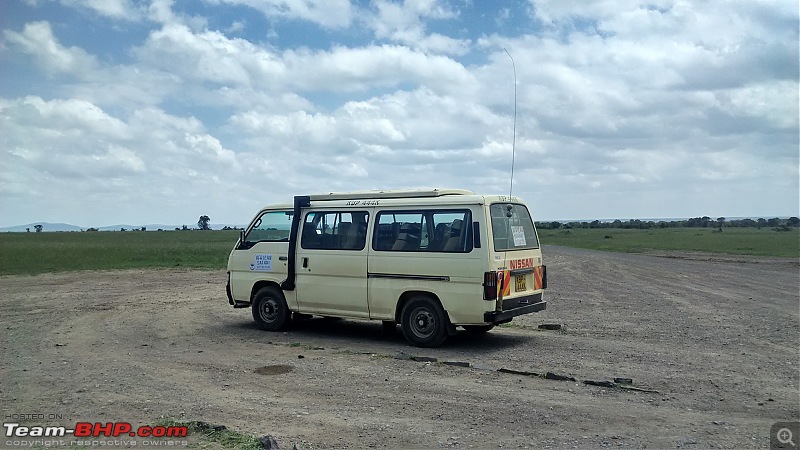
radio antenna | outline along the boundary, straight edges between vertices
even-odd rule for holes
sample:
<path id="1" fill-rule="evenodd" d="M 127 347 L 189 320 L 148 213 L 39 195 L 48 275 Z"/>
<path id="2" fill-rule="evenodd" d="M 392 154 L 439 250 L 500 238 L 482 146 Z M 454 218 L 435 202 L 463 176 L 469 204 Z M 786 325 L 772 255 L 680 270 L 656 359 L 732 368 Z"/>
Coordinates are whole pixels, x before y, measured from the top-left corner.
<path id="1" fill-rule="evenodd" d="M 513 196 L 512 195 L 513 187 L 513 182 L 515 159 L 515 150 L 516 132 L 517 110 L 517 85 L 515 63 L 513 58 L 506 48 L 502 48 L 511 60 L 514 78 L 514 116 L 513 123 L 512 146 L 512 156 L 511 173 L 509 193 L 509 197 Z"/>

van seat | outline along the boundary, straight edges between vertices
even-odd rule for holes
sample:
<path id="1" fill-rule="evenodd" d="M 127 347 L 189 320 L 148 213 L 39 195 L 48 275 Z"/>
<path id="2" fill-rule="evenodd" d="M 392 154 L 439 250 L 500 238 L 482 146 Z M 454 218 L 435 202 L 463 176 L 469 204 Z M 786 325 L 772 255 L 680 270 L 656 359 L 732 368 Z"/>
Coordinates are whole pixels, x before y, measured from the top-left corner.
<path id="1" fill-rule="evenodd" d="M 395 232 L 395 223 L 388 223 L 386 224 L 377 224 L 375 243 L 375 250 L 390 250 L 392 247 L 396 239 Z"/>
<path id="2" fill-rule="evenodd" d="M 450 230 L 449 237 L 444 246 L 443 251 L 448 252 L 455 252 L 463 250 L 462 238 L 464 233 L 463 221 L 460 219 L 455 219 L 450 226 Z"/>
<path id="3" fill-rule="evenodd" d="M 317 232 L 312 223 L 307 222 L 303 224 L 301 244 L 302 248 L 311 249 L 316 249 L 321 248 L 321 239 Z"/>
<path id="4" fill-rule="evenodd" d="M 339 246 L 336 248 L 342 249 L 353 250 L 361 248 L 362 240 L 360 235 L 359 237 L 359 224 L 354 224 L 350 222 L 340 222 L 338 233 L 339 237 Z"/>
<path id="5" fill-rule="evenodd" d="M 397 238 L 392 246 L 391 250 L 398 251 L 419 251 L 421 239 L 420 236 L 420 228 L 419 224 L 407 223 L 403 223 L 400 227 Z"/>
<path id="6" fill-rule="evenodd" d="M 434 231 L 433 238 L 427 247 L 428 251 L 442 251 L 449 235 L 450 224 L 446 223 L 440 223 L 436 225 Z"/>

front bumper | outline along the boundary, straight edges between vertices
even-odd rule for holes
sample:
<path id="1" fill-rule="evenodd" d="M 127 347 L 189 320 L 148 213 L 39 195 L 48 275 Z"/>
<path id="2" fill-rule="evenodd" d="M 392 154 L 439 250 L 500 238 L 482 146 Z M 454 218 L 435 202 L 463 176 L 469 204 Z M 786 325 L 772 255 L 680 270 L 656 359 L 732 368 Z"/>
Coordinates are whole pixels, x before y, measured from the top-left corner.
<path id="1" fill-rule="evenodd" d="M 226 292 L 228 300 L 230 305 L 234 305 L 235 304 L 234 300 L 232 296 L 230 281 L 230 272 L 228 272 L 227 275 L 226 288 Z"/>
<path id="2" fill-rule="evenodd" d="M 229 304 L 236 308 L 246 308 L 251 306 L 251 302 L 243 302 L 234 300 L 232 295 L 230 283 L 230 276 L 228 273 L 228 279 L 226 283 L 226 292 Z"/>

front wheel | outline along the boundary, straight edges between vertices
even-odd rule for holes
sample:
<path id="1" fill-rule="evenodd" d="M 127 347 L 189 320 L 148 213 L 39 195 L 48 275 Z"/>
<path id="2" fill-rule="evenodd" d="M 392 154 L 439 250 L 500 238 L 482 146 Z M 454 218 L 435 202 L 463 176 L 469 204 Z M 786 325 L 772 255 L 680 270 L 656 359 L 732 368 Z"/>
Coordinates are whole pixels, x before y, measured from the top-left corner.
<path id="1" fill-rule="evenodd" d="M 272 287 L 264 287 L 255 294 L 252 305 L 252 312 L 254 320 L 259 328 L 268 331 L 279 331 L 285 328 L 291 317 L 284 295 L 279 289 Z"/>
<path id="2" fill-rule="evenodd" d="M 401 316 L 401 328 L 405 338 L 410 343 L 415 346 L 422 347 L 435 347 L 443 343 L 447 337 L 448 321 L 445 313 L 442 309 L 439 303 L 428 297 L 424 296 L 418 296 L 413 298 L 404 306 Z"/>

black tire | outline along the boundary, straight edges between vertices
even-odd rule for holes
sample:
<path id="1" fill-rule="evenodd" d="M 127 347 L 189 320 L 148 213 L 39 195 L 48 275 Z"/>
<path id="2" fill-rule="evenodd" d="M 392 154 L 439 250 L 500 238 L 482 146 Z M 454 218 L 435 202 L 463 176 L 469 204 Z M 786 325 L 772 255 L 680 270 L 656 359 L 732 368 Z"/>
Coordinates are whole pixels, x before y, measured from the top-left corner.
<path id="1" fill-rule="evenodd" d="M 496 326 L 493 324 L 489 325 L 464 325 L 463 327 L 466 333 L 470 335 L 481 335 L 486 333 L 493 329 Z"/>
<path id="2" fill-rule="evenodd" d="M 417 347 L 435 347 L 443 343 L 448 338 L 448 320 L 445 313 L 437 301 L 425 296 L 416 296 L 406 303 L 401 314 L 401 328 L 404 336 L 408 342 Z"/>
<path id="3" fill-rule="evenodd" d="M 282 291 L 273 287 L 264 287 L 255 294 L 252 305 L 252 312 L 254 320 L 259 328 L 268 331 L 279 331 L 285 328 L 290 320 L 291 314 Z"/>

